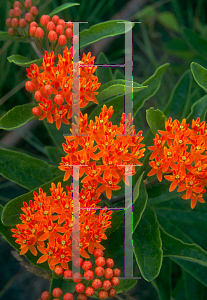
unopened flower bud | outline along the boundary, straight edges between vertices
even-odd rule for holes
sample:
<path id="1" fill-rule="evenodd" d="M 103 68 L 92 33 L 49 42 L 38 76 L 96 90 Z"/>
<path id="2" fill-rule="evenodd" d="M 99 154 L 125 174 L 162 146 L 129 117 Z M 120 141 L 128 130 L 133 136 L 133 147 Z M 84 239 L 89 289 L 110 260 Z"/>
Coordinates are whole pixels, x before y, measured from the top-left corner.
<path id="1" fill-rule="evenodd" d="M 38 14 L 38 10 L 36 6 L 32 6 L 30 9 L 30 13 L 34 16 L 36 16 Z"/>
<path id="2" fill-rule="evenodd" d="M 25 19 L 28 23 L 32 22 L 33 18 L 33 15 L 29 12 L 30 13 L 26 13 L 25 18 Z"/>
<path id="3" fill-rule="evenodd" d="M 67 42 L 66 36 L 64 35 L 60 35 L 58 39 L 58 42 L 60 46 L 64 46 Z"/>
<path id="4" fill-rule="evenodd" d="M 21 28 L 25 28 L 27 25 L 27 24 L 26 20 L 22 18 L 22 19 L 19 20 L 19 25 Z"/>
<path id="5" fill-rule="evenodd" d="M 54 42 L 57 40 L 57 33 L 53 30 L 52 30 L 48 33 L 48 37 L 49 41 Z"/>
<path id="6" fill-rule="evenodd" d="M 38 39 L 42 39 L 44 35 L 44 32 L 42 28 L 41 27 L 37 27 L 36 30 L 35 35 Z"/>

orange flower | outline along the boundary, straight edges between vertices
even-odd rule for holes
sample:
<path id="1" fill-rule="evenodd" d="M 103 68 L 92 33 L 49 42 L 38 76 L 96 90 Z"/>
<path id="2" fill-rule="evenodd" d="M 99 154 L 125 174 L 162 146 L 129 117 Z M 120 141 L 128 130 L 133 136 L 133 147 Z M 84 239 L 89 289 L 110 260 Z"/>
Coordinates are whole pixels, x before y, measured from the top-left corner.
<path id="1" fill-rule="evenodd" d="M 173 174 L 164 176 L 167 180 L 172 181 L 169 190 L 171 192 L 178 186 L 178 192 L 186 192 L 182 197 L 184 199 L 191 199 L 191 208 L 195 207 L 197 201 L 204 203 L 203 197 L 202 196 L 205 191 L 204 187 L 207 185 L 207 157 L 206 153 L 207 147 L 207 127 L 206 122 L 200 123 L 200 117 L 192 121 L 192 129 L 189 128 L 189 124 L 186 124 L 185 118 L 181 123 L 177 120 L 172 121 L 171 117 L 169 120 L 164 122 L 166 131 L 158 131 L 161 136 L 160 138 L 157 133 L 154 140 L 154 146 L 148 148 L 153 151 L 150 159 L 156 159 L 148 164 L 153 168 L 148 174 L 149 177 L 157 173 L 158 180 L 162 181 L 162 173 L 171 173 Z"/>
<path id="2" fill-rule="evenodd" d="M 72 186 L 67 186 L 64 192 L 60 182 L 56 185 L 52 182 L 50 190 L 51 196 L 45 194 L 41 188 L 38 193 L 33 191 L 35 201 L 29 200 L 29 206 L 25 201 L 23 205 L 21 217 L 22 224 L 17 224 L 16 227 L 10 230 L 15 234 L 12 235 L 20 246 L 20 254 L 24 255 L 29 249 L 35 257 L 37 254 L 37 248 L 43 255 L 38 259 L 37 263 L 41 263 L 48 261 L 49 267 L 53 270 L 56 264 L 61 264 L 63 268 L 68 269 L 68 262 L 72 260 L 73 250 L 73 246 L 77 247 L 80 251 L 80 255 L 85 258 L 90 258 L 89 254 L 93 254 L 95 248 L 105 249 L 100 243 L 102 239 L 107 239 L 105 232 L 108 227 L 110 227 L 111 211 L 106 212 L 106 208 L 102 210 L 96 205 L 101 201 L 97 192 L 97 185 L 89 181 L 86 185 L 86 189 L 83 188 L 80 193 L 80 211 L 79 215 L 80 231 L 80 244 L 77 238 L 77 233 L 79 226 L 73 228 L 73 199 L 79 196 L 78 190 L 73 191 Z M 94 240 L 94 235 L 97 236 Z"/>
<path id="3" fill-rule="evenodd" d="M 117 190 L 121 188 L 117 184 L 121 179 L 128 185 L 129 183 L 128 176 L 132 176 L 135 174 L 134 167 L 132 172 L 125 171 L 125 167 L 120 166 L 135 165 L 142 165 L 139 160 L 145 153 L 144 144 L 140 144 L 143 139 L 141 130 L 137 134 L 132 123 L 133 120 L 130 113 L 125 120 L 125 115 L 123 112 L 120 122 L 120 127 L 112 124 L 109 120 L 113 113 L 113 109 L 112 105 L 108 110 L 105 104 L 98 117 L 95 117 L 95 123 L 91 119 L 88 125 L 87 118 L 87 113 L 83 116 L 80 112 L 80 118 L 75 117 L 76 124 L 72 124 L 74 130 L 81 133 L 70 136 L 65 136 L 66 140 L 66 144 L 63 144 L 63 148 L 67 155 L 63 157 L 59 167 L 61 170 L 66 171 L 64 178 L 67 181 L 72 174 L 72 165 L 80 165 L 79 178 L 86 174 L 86 176 L 81 181 L 84 185 L 91 181 L 98 187 L 97 191 L 99 194 L 106 190 L 106 195 L 110 200 L 112 190 Z M 124 121 L 126 121 L 126 129 L 128 133 L 133 135 L 125 136 L 125 126 Z M 98 188 L 99 183 L 102 185 Z"/>

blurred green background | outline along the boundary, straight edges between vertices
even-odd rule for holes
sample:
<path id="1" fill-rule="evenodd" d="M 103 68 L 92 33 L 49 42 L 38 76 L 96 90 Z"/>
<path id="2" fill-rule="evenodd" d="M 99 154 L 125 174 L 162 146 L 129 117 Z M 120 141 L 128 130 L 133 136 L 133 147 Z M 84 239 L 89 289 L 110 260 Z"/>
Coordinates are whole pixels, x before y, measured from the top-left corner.
<path id="1" fill-rule="evenodd" d="M 160 88 L 156 95 L 146 102 L 139 115 L 140 121 L 136 129 L 142 129 L 145 133 L 148 129 L 145 118 L 145 110 L 152 106 L 161 110 L 165 107 L 174 86 L 181 75 L 189 68 L 192 61 L 197 62 L 207 68 L 207 59 L 190 47 L 183 34 L 183 26 L 197 32 L 202 38 L 207 39 L 207 27 L 206 20 L 207 2 L 203 0 L 165 1 L 127 0 L 89 0 L 76 0 L 80 5 L 63 11 L 58 15 L 66 21 L 88 21 L 88 24 L 80 24 L 80 31 L 95 24 L 112 19 L 124 19 L 142 22 L 135 25 L 133 31 L 133 74 L 135 82 L 142 83 L 153 74 L 157 67 L 167 62 L 171 64 L 167 69 Z M 26 78 L 26 69 L 8 62 L 7 57 L 13 54 L 19 54 L 33 59 L 37 58 L 36 54 L 29 44 L 9 41 L 5 42 L 0 41 L 0 116 L 16 105 L 25 104 L 32 101 L 32 96 L 24 89 L 24 82 Z M 38 299 L 43 291 L 49 289 L 49 281 L 41 279 L 25 269 L 11 254 L 12 247 L 0 236 L 0 299 L 23 300 L 29 299 L 34 300 Z M 44 160 L 50 163 L 54 163 L 48 154 L 46 146 L 54 146 L 42 122 L 33 121 L 13 132 L 0 131 L 0 147 L 19 151 Z M 188 300 L 207 299 L 207 292 L 205 287 L 200 285 L 194 278 L 180 269 L 176 264 L 172 263 L 173 300 Z M 124 35 L 100 41 L 82 50 L 86 53 L 90 51 L 97 57 L 103 51 L 111 64 L 124 63 Z M 159 297 L 154 284 L 148 283 L 143 280 L 139 280 L 136 286 L 127 293 L 119 294 L 117 299 L 157 300 Z M 8 201 L 28 191 L 0 176 L 0 202 L 3 206 Z M 39 22 L 39 15 L 47 14 L 56 7 L 70 1 L 52 0 L 45 0 L 38 4 L 39 14 L 37 18 Z M 7 31 L 5 23 L 12 1 L 0 0 L 0 31 Z M 190 102 L 203 96 L 205 92 L 193 81 Z M 115 78 L 125 78 L 122 68 L 112 68 Z"/>

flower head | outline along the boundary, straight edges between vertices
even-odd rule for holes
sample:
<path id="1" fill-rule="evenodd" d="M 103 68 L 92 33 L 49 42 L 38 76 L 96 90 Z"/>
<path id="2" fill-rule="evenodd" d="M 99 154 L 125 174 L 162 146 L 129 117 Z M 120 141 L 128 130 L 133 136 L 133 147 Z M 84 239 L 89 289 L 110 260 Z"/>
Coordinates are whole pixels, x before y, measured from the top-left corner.
<path id="1" fill-rule="evenodd" d="M 197 202 L 198 201 L 202 203 L 204 202 L 203 195 L 206 190 L 204 188 L 207 183 L 207 172 L 206 168 L 207 158 L 206 154 L 207 146 L 207 140 L 206 136 L 207 132 L 206 122 L 200 122 L 199 118 L 192 121 L 192 129 L 189 128 L 189 124 L 186 124 L 185 118 L 181 123 L 177 120 L 172 121 L 171 117 L 169 120 L 164 122 L 166 131 L 157 130 L 159 134 L 156 134 L 154 141 L 154 146 L 150 146 L 149 149 L 153 151 L 150 157 L 152 161 L 149 163 L 152 169 L 147 175 L 150 176 L 157 174 L 158 181 L 162 181 L 162 173 L 172 173 L 169 175 L 165 175 L 164 178 L 172 182 L 169 190 L 172 191 L 178 186 L 178 192 L 185 192 L 182 196 L 183 199 L 191 199 L 191 208 L 194 208 Z"/>

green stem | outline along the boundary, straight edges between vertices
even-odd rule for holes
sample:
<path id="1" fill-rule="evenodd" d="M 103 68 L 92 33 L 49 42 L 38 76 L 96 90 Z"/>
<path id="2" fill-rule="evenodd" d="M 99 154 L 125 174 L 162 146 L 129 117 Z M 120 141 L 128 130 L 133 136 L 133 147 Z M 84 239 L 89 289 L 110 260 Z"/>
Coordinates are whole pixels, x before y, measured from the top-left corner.
<path id="1" fill-rule="evenodd" d="M 34 41 L 36 46 L 43 55 L 45 53 L 41 51 L 43 50 L 42 49 L 36 37 L 35 36 Z"/>
<path id="2" fill-rule="evenodd" d="M 41 39 L 40 42 L 40 46 L 42 50 L 43 55 L 45 51 L 44 50 L 43 45 Z"/>
<path id="3" fill-rule="evenodd" d="M 76 300 L 78 295 L 79 294 L 75 291 L 73 295 L 73 297 L 74 295 L 73 300 Z"/>
<path id="4" fill-rule="evenodd" d="M 48 40 L 47 30 L 45 26 L 44 28 L 44 29 L 45 36 L 47 49 L 48 53 L 50 49 L 49 45 Z"/>

